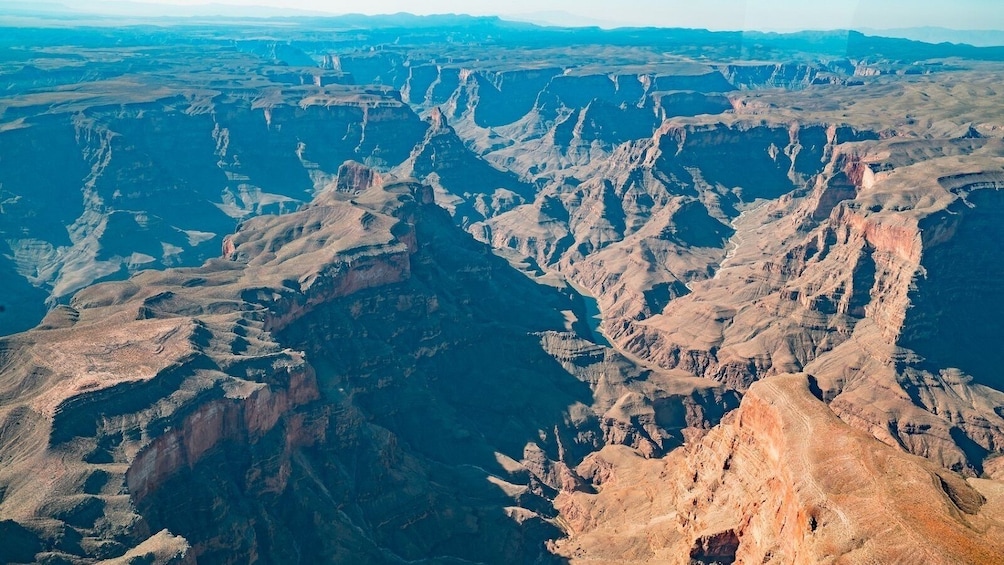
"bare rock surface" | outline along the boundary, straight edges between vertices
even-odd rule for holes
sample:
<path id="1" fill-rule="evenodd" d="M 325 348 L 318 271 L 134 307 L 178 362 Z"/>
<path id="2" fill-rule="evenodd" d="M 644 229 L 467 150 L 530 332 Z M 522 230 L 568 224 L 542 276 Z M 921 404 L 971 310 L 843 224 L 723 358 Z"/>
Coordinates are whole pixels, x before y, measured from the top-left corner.
<path id="1" fill-rule="evenodd" d="M 865 562 L 990 563 L 1001 554 L 1000 490 L 994 482 L 962 478 L 924 459 L 902 453 L 847 425 L 813 395 L 807 375 L 779 375 L 752 385 L 741 406 L 707 436 L 662 460 L 646 460 L 619 446 L 609 446 L 581 464 L 580 471 L 603 473 L 599 494 L 565 493 L 556 501 L 572 535 L 556 544 L 556 551 L 574 562 L 708 563 L 712 562 L 773 563 Z M 826 442 L 805 441 L 825 436 Z"/>
<path id="2" fill-rule="evenodd" d="M 311 558 L 380 562 L 414 560 L 442 551 L 451 558 L 550 560 L 543 542 L 560 534 L 551 500 L 560 492 L 593 489 L 573 468 L 590 453 L 606 443 L 632 445 L 656 457 L 715 424 L 739 399 L 715 383 L 677 374 L 640 369 L 608 348 L 583 340 L 582 306 L 570 288 L 539 285 L 452 225 L 449 215 L 433 203 L 433 187 L 381 175 L 358 164 L 346 163 L 334 184 L 297 213 L 249 220 L 225 240 L 224 255 L 197 267 L 142 272 L 125 281 L 98 284 L 77 293 L 68 305 L 52 311 L 38 329 L 3 339 L 2 513 L 22 532 L 37 559 L 83 560 L 150 555 L 155 562 L 227 560 L 262 555 L 278 560 L 294 547 Z M 308 527 L 295 517 L 313 515 L 319 521 Z"/>

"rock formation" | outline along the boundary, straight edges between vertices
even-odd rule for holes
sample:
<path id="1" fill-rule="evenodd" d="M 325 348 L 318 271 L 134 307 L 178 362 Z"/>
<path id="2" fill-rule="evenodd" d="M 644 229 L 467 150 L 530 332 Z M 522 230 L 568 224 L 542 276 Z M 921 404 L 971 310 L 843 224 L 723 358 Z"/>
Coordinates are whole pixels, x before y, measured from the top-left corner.
<path id="1" fill-rule="evenodd" d="M 1001 555 L 1001 488 L 995 480 L 966 480 L 924 459 L 902 453 L 847 425 L 813 395 L 814 380 L 805 374 L 787 374 L 753 384 L 739 408 L 703 439 L 662 460 L 646 460 L 622 446 L 608 446 L 579 465 L 579 472 L 602 484 L 599 494 L 566 492 L 556 501 L 572 535 L 554 545 L 557 553 L 572 558 L 588 555 L 593 560 L 610 562 L 685 563 L 813 563 L 831 560 L 861 562 L 991 563 Z M 805 441 L 825 437 L 828 442 Z"/>

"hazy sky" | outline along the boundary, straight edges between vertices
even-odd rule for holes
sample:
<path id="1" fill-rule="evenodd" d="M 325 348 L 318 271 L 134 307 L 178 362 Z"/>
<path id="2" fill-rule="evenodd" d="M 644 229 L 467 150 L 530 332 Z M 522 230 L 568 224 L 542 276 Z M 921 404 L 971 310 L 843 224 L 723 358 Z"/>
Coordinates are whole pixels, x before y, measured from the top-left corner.
<path id="1" fill-rule="evenodd" d="M 959 29 L 1004 29 L 1004 2 L 1000 0 L 680 0 L 610 0 L 606 1 L 566 0 L 352 0 L 137 0 L 147 3 L 183 5 L 214 4 L 271 6 L 335 13 L 382 13 L 409 12 L 418 14 L 453 13 L 512 15 L 548 12 L 564 12 L 610 25 L 652 25 L 672 27 L 700 27 L 716 29 L 785 31 L 799 29 L 889 28 L 935 26 Z M 547 19 L 554 20 L 559 17 L 551 14 Z"/>

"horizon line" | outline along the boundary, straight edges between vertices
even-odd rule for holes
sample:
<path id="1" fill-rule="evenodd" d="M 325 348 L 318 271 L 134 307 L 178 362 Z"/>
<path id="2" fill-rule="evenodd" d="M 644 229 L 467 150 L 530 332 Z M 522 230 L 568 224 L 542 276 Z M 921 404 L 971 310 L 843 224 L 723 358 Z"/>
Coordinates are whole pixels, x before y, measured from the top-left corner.
<path id="1" fill-rule="evenodd" d="M 113 0 L 103 4 L 109 8 L 125 6 L 161 8 L 180 13 L 132 13 L 101 9 L 94 6 L 86 7 L 73 6 L 58 2 L 26 2 L 16 0 L 5 7 L 0 7 L 0 27 L 11 27 L 4 21 L 10 19 L 35 19 L 58 22 L 60 16 L 77 15 L 101 20 L 176 21 L 182 20 L 193 21 L 205 18 L 222 17 L 237 21 L 263 21 L 317 19 L 410 17 L 418 19 L 453 17 L 457 18 L 490 19 L 511 23 L 528 25 L 544 29 L 592 29 L 610 32 L 621 30 L 691 30 L 715 33 L 753 33 L 787 35 L 803 33 L 860 33 L 866 35 L 885 32 L 941 32 L 965 34 L 1004 34 L 1004 29 L 989 28 L 969 29 L 927 25 L 917 26 L 873 27 L 869 26 L 832 28 L 800 27 L 770 29 L 754 28 L 715 28 L 704 26 L 685 26 L 643 25 L 620 22 L 606 27 L 598 23 L 560 23 L 533 18 L 534 15 L 555 15 L 556 11 L 504 14 L 474 14 L 463 12 L 449 12 L 422 14 L 404 11 L 372 13 L 354 12 L 336 12 L 281 8 L 258 4 L 233 5 L 216 2 L 192 5 L 157 4 L 124 0 Z M 274 13 L 236 13 L 248 9 Z M 584 20 L 593 19 L 565 12 L 567 16 Z M 214 9 L 221 9 L 221 12 L 187 13 Z M 83 27 L 92 22 L 77 22 Z"/>

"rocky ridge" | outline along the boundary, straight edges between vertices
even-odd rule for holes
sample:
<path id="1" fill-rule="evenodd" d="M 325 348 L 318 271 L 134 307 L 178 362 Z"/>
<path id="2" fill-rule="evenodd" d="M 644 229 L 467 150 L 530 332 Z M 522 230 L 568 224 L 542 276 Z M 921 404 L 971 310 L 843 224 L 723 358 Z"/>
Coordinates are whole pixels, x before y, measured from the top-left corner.
<path id="1" fill-rule="evenodd" d="M 744 397 L 741 407 L 701 440 L 662 460 L 646 460 L 621 447 L 607 447 L 580 465 L 579 471 L 604 485 L 599 494 L 566 493 L 556 501 L 572 535 L 556 544 L 556 552 L 575 560 L 586 555 L 593 562 L 704 563 L 724 562 L 805 563 L 837 561 L 870 562 L 990 563 L 1000 554 L 1001 488 L 995 480 L 965 480 L 928 461 L 881 444 L 840 420 L 814 394 L 812 377 L 787 374 L 756 382 Z M 803 440 L 807 437 L 830 437 L 828 445 Z"/>
<path id="2" fill-rule="evenodd" d="M 0 508 L 34 558 L 79 561 L 147 555 L 156 562 L 213 561 L 255 556 L 276 559 L 294 549 L 311 558 L 387 562 L 430 558 L 438 552 L 464 559 L 548 559 L 543 543 L 558 534 L 550 502 L 559 491 L 592 489 L 571 467 L 602 444 L 626 444 L 656 456 L 714 424 L 737 399 L 714 382 L 639 368 L 610 350 L 576 337 L 583 314 L 569 291 L 538 285 L 453 227 L 447 214 L 433 203 L 432 187 L 385 177 L 359 164 L 346 162 L 334 183 L 300 212 L 250 220 L 223 242 L 223 256 L 198 267 L 142 272 L 123 282 L 98 284 L 76 294 L 70 304 L 52 311 L 37 330 L 5 339 L 3 472 L 4 496 Z M 527 358 L 486 372 L 476 384 L 469 377 L 504 341 Z M 295 512 L 317 512 L 316 496 L 329 500 L 320 526 L 301 530 L 289 521 Z M 481 392 L 503 386 L 480 411 L 469 412 L 474 384 Z M 233 506 L 232 489 L 255 494 L 245 505 Z M 495 334 L 492 341 L 471 331 L 482 324 Z M 443 472 L 457 481 L 452 487 L 440 484 Z M 13 553 L 4 559 L 29 561 L 28 554 Z M 526 305 L 505 316 L 514 302 Z M 518 383 L 523 393 L 503 392 Z"/>

